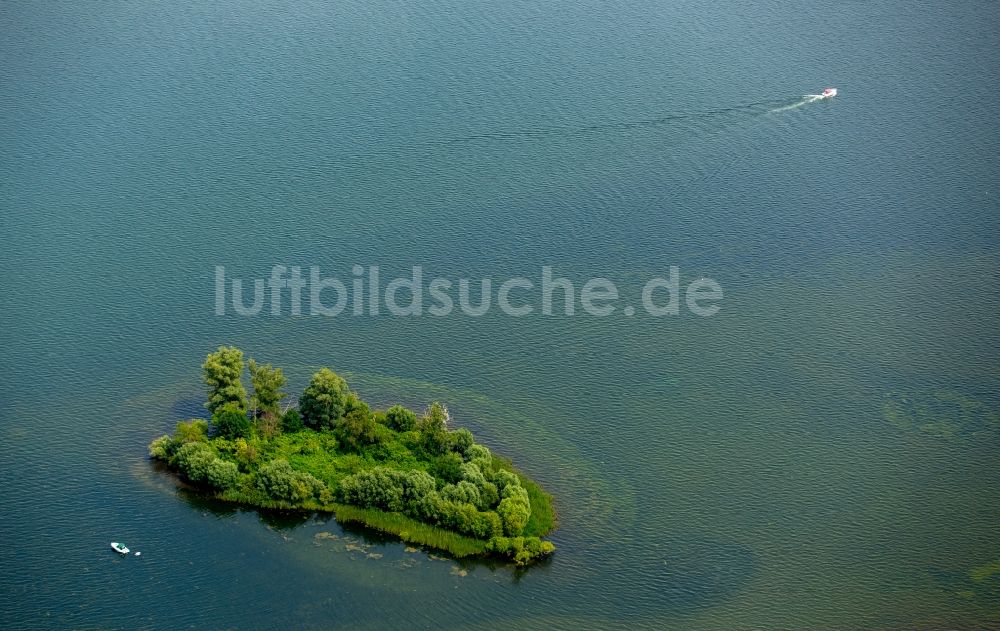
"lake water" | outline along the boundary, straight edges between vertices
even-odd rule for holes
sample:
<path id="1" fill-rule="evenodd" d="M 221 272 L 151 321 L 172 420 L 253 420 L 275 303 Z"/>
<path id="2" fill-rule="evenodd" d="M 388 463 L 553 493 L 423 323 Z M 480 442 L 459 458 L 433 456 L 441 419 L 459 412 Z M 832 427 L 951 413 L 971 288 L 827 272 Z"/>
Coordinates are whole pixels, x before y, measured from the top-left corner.
<path id="1" fill-rule="evenodd" d="M 0 8 L 0 347 L 5 367 L 0 376 L 0 624 L 5 628 L 182 627 L 853 629 L 1000 627 L 1000 577 L 980 568 L 1000 559 L 1000 332 L 1000 214 L 999 7 L 988 1 L 779 2 L 502 2 L 345 2 L 71 3 L 6 2 Z M 528 571 L 438 558 L 316 516 L 265 514 L 217 505 L 184 491 L 146 459 L 145 445 L 180 419 L 201 413 L 200 362 L 219 344 L 236 344 L 255 358 L 286 367 L 296 393 L 320 364 L 340 370 L 366 399 L 422 406 L 439 398 L 492 449 L 511 457 L 555 495 L 561 520 L 553 559 Z M 336 316 L 214 315 L 214 266 L 249 283 L 279 265 L 320 268 L 350 282 L 352 265 L 377 265 L 386 280 L 421 265 L 427 278 L 538 278 L 545 264 L 580 287 L 590 277 L 609 277 L 634 305 L 644 282 L 679 267 L 683 283 L 709 276 L 725 290 L 716 316 L 532 315 Z M 841 90 L 837 98 L 782 110 L 830 84 Z M 122 540 L 143 556 L 118 558 L 107 545 Z"/>

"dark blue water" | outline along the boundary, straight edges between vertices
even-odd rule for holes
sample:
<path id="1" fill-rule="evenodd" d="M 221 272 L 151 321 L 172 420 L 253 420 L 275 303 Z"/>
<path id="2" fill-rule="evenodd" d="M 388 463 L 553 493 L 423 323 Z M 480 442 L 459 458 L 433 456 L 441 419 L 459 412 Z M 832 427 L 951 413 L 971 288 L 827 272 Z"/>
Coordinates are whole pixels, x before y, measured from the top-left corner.
<path id="1" fill-rule="evenodd" d="M 998 576 L 975 570 L 999 559 L 1000 489 L 996 466 L 1000 337 L 997 333 L 1000 123 L 996 102 L 1000 8 L 985 1 L 860 3 L 378 2 L 327 3 L 3 3 L 0 10 L 0 349 L 6 368 L 0 374 L 0 535 L 0 624 L 6 627 L 313 627 L 958 628 L 1000 620 Z M 529 571 L 441 560 L 365 532 L 344 530 L 326 516 L 273 515 L 216 505 L 183 490 L 145 459 L 145 443 L 199 410 L 199 366 L 206 353 L 224 342 L 287 369 L 298 391 L 316 366 L 331 365 L 368 399 L 420 406 L 439 398 L 490 447 L 513 458 L 555 494 L 561 520 L 554 559 Z M 678 265 L 684 283 L 707 275 L 725 290 L 716 316 L 541 316 L 357 316 L 319 317 L 214 315 L 214 266 L 247 281 L 268 276 L 275 264 L 319 267 L 349 283 L 352 265 L 377 265 L 386 280 L 421 265 L 427 278 L 539 278 L 543 264 L 579 285 L 597 275 L 618 283 L 625 304 L 637 305 L 642 284 Z M 838 98 L 791 107 L 829 84 L 840 89 Z M 110 540 L 125 540 L 142 557 L 115 558 Z"/>

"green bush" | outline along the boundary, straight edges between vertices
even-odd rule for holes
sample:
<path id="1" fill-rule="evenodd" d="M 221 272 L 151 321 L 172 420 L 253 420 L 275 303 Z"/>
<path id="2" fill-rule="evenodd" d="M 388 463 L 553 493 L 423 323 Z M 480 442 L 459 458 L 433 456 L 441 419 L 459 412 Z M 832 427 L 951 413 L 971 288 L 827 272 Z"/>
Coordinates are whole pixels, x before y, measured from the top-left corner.
<path id="1" fill-rule="evenodd" d="M 488 448 L 479 444 L 471 444 L 466 450 L 464 455 L 469 461 L 478 460 L 484 460 L 490 463 L 492 456 Z"/>
<path id="2" fill-rule="evenodd" d="M 441 497 L 434 506 L 435 512 L 428 516 L 435 522 L 447 528 L 460 532 L 467 532 L 471 521 L 475 519 L 477 511 L 473 505 L 469 504 L 453 502 Z"/>
<path id="3" fill-rule="evenodd" d="M 340 481 L 340 493 L 343 502 L 363 507 L 372 507 L 392 511 L 402 511 L 405 507 L 402 481 L 395 471 L 379 467 L 363 471 L 345 478 Z"/>
<path id="4" fill-rule="evenodd" d="M 486 550 L 513 560 L 519 565 L 524 565 L 542 556 L 550 554 L 555 550 L 555 546 L 550 542 L 541 540 L 537 537 L 507 537 L 498 536 L 489 540 Z"/>
<path id="5" fill-rule="evenodd" d="M 196 442 L 188 442 L 179 448 L 174 457 L 174 464 L 186 479 L 196 483 L 206 481 L 209 464 L 217 458 L 215 450 L 208 443 Z"/>
<path id="6" fill-rule="evenodd" d="M 477 464 L 473 463 L 462 463 L 459 467 L 461 479 L 468 481 L 478 486 L 483 486 L 486 482 L 485 477 Z"/>
<path id="7" fill-rule="evenodd" d="M 364 453 L 379 461 L 387 461 L 404 468 L 409 464 L 415 465 L 418 461 L 412 452 L 399 440 L 397 434 L 383 425 L 376 425 L 375 442 L 364 449 Z"/>
<path id="8" fill-rule="evenodd" d="M 496 510 L 503 523 L 504 531 L 507 535 L 512 536 L 520 535 L 522 533 L 530 515 L 530 509 L 527 503 L 523 503 L 516 498 L 508 497 L 501 500 Z"/>
<path id="9" fill-rule="evenodd" d="M 356 454 L 349 453 L 337 457 L 334 463 L 338 472 L 349 475 L 357 473 L 363 470 L 368 466 L 368 462 Z"/>
<path id="10" fill-rule="evenodd" d="M 436 485 L 432 476 L 424 471 L 416 470 L 404 472 L 401 479 L 404 493 L 404 501 L 411 505 L 421 499 L 435 490 Z"/>
<path id="11" fill-rule="evenodd" d="M 507 537 L 499 536 L 491 539 L 487 545 L 487 549 L 492 552 L 511 557 L 518 553 L 523 549 L 524 541 L 524 537 Z"/>
<path id="12" fill-rule="evenodd" d="M 447 453 L 434 459 L 432 466 L 432 472 L 434 476 L 442 480 L 446 483 L 456 483 L 462 479 L 462 467 L 464 463 L 462 459 L 458 454 L 452 453 Z"/>
<path id="13" fill-rule="evenodd" d="M 520 486 L 520 482 L 517 476 L 511 472 L 503 470 L 499 470 L 495 474 L 492 481 L 493 481 L 501 492 L 510 485 Z"/>
<path id="14" fill-rule="evenodd" d="M 460 466 L 461 477 L 462 481 L 472 484 L 477 490 L 477 500 L 472 502 L 482 510 L 487 510 L 496 505 L 500 498 L 498 492 L 497 487 L 493 484 L 487 481 L 477 464 L 472 462 L 464 463 Z"/>
<path id="15" fill-rule="evenodd" d="M 246 412 L 242 407 L 230 403 L 216 409 L 212 417 L 212 427 L 216 435 L 228 439 L 245 438 L 250 436 L 252 427 L 250 420 Z"/>
<path id="16" fill-rule="evenodd" d="M 299 443 L 298 444 L 298 453 L 308 455 L 317 454 L 323 451 L 321 443 L 317 435 L 314 434 L 306 438 Z"/>
<path id="17" fill-rule="evenodd" d="M 285 459 L 277 459 L 261 467 L 256 476 L 257 487 L 273 499 L 290 502 L 301 502 L 319 498 L 326 486 L 311 474 L 295 471 Z"/>
<path id="18" fill-rule="evenodd" d="M 233 442 L 234 450 L 234 456 L 241 467 L 245 470 L 250 470 L 256 465 L 259 455 L 258 444 L 256 440 L 248 440 L 240 438 Z"/>
<path id="19" fill-rule="evenodd" d="M 294 408 L 290 408 L 282 417 L 282 421 L 281 425 L 283 433 L 295 433 L 304 429 L 305 427 L 300 414 L 298 410 Z"/>
<path id="20" fill-rule="evenodd" d="M 350 414 L 352 412 L 359 412 L 366 417 L 373 417 L 372 411 L 369 405 L 358 396 L 356 392 L 348 391 L 344 400 L 344 415 Z"/>
<path id="21" fill-rule="evenodd" d="M 496 485 L 490 482 L 486 482 L 479 486 L 481 504 L 478 506 L 483 510 L 487 510 L 497 505 L 500 500 L 499 494 Z"/>
<path id="22" fill-rule="evenodd" d="M 458 490 L 459 485 L 449 485 L 443 492 L 432 491 L 416 503 L 411 514 L 424 521 L 479 539 L 486 539 L 503 534 L 502 519 L 494 512 L 479 511 L 473 503 L 463 501 Z M 449 500 L 446 494 L 454 498 Z M 475 489 L 470 485 L 467 489 Z"/>
<path id="23" fill-rule="evenodd" d="M 401 405 L 396 405 L 389 408 L 385 413 L 385 417 L 386 423 L 389 428 L 398 432 L 406 432 L 414 430 L 417 424 L 417 416 L 415 412 Z"/>
<path id="24" fill-rule="evenodd" d="M 449 419 L 449 414 L 446 408 L 438 401 L 434 401 L 429 405 L 424 414 L 418 421 L 418 428 L 422 433 L 435 432 L 446 432 Z"/>
<path id="25" fill-rule="evenodd" d="M 208 483 L 217 490 L 224 491 L 233 487 L 238 483 L 240 476 L 237 465 L 234 463 L 216 458 L 207 466 L 206 478 Z"/>
<path id="26" fill-rule="evenodd" d="M 440 491 L 441 497 L 446 500 L 458 503 L 468 503 L 478 506 L 482 503 L 478 487 L 467 481 L 463 480 L 455 484 L 449 484 L 444 486 Z"/>
<path id="27" fill-rule="evenodd" d="M 478 530 L 477 537 L 483 539 L 489 539 L 503 534 L 503 527 L 502 520 L 496 512 L 490 511 L 480 512 L 480 522 L 478 526 Z"/>
<path id="28" fill-rule="evenodd" d="M 409 513 L 422 520 L 434 524 L 439 524 L 442 511 L 442 505 L 445 501 L 435 489 L 427 493 L 422 497 L 415 501 L 410 508 Z"/>
<path id="29" fill-rule="evenodd" d="M 526 490 L 518 483 L 516 484 L 509 484 L 501 491 L 501 497 L 505 499 L 513 499 L 526 506 L 530 506 L 529 496 Z"/>
<path id="30" fill-rule="evenodd" d="M 310 383 L 301 396 L 299 404 L 299 410 L 303 421 L 306 426 L 319 430 L 331 429 L 344 413 L 345 401 L 349 391 L 347 384 L 341 377 L 328 368 L 324 368 L 314 374 Z"/>
<path id="31" fill-rule="evenodd" d="M 460 428 L 449 432 L 450 449 L 455 452 L 463 456 L 463 458 L 468 458 L 467 452 L 474 444 L 474 439 L 472 434 L 467 428 Z"/>
<path id="32" fill-rule="evenodd" d="M 467 455 L 470 460 L 478 458 L 491 459 L 492 455 L 489 449 L 485 446 L 480 444 L 475 443 L 467 449 Z"/>
<path id="33" fill-rule="evenodd" d="M 433 402 L 418 423 L 418 427 L 421 437 L 421 444 L 426 453 L 432 456 L 440 455 L 448 451 L 451 443 L 447 429 L 447 424 L 449 416 L 446 408 L 437 402 Z"/>
<path id="34" fill-rule="evenodd" d="M 447 525 L 456 531 L 475 536 L 479 520 L 479 512 L 473 504 L 469 503 L 458 503 L 448 502 L 450 510 L 448 512 L 450 519 Z"/>
<path id="35" fill-rule="evenodd" d="M 191 442 L 205 442 L 208 438 L 208 422 L 203 419 L 193 419 L 186 422 L 182 421 L 176 424 L 174 436 L 175 441 L 180 444 Z"/>
<path id="36" fill-rule="evenodd" d="M 424 471 L 410 471 L 406 472 L 382 467 L 374 467 L 343 478 L 340 483 L 340 498 L 345 503 L 370 508 L 379 508 L 391 511 L 405 511 L 413 513 L 418 512 L 417 506 L 425 497 L 434 492 L 435 486 L 434 479 Z"/>
<path id="37" fill-rule="evenodd" d="M 492 481 L 495 474 L 495 470 L 491 461 L 484 458 L 477 458 L 469 460 L 469 464 L 472 464 L 478 467 L 487 481 Z"/>
<path id="38" fill-rule="evenodd" d="M 335 422 L 335 433 L 341 444 L 355 451 L 359 451 L 368 445 L 375 444 L 382 435 L 378 430 L 380 429 L 373 417 L 369 406 L 359 399 L 356 394 L 352 392 L 346 398 L 344 415 Z"/>
<path id="39" fill-rule="evenodd" d="M 149 456 L 156 459 L 167 460 L 172 456 L 176 448 L 175 444 L 169 435 L 164 435 L 150 442 L 148 449 Z"/>
<path id="40" fill-rule="evenodd" d="M 250 359 L 247 365 L 253 388 L 253 394 L 250 400 L 250 407 L 254 412 L 256 418 L 264 417 L 272 421 L 280 419 L 280 403 L 288 394 L 280 390 L 288 383 L 281 368 L 275 368 L 269 364 L 259 365 L 254 359 Z"/>

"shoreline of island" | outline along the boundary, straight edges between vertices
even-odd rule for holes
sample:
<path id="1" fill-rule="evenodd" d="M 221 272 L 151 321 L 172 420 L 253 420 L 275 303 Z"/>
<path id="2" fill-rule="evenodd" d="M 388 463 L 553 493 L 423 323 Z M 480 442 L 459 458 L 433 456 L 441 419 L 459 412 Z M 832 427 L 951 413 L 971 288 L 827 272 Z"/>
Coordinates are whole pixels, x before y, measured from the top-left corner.
<path id="1" fill-rule="evenodd" d="M 222 501 L 256 508 L 329 512 L 342 522 L 357 523 L 412 543 L 445 551 L 456 557 L 481 556 L 500 557 L 524 566 L 553 553 L 555 546 L 543 538 L 558 525 L 551 496 L 504 458 L 496 456 L 465 428 L 451 429 L 449 412 L 438 402 L 432 402 L 421 416 L 401 405 L 374 411 L 332 370 L 324 368 L 316 372 L 295 406 L 284 405 L 286 380 L 280 368 L 243 361 L 243 352 L 233 347 L 222 347 L 207 356 L 202 368 L 211 418 L 178 422 L 174 434 L 161 436 L 150 443 L 148 454 L 195 487 Z M 245 368 L 249 370 L 251 393 L 242 385 Z"/>

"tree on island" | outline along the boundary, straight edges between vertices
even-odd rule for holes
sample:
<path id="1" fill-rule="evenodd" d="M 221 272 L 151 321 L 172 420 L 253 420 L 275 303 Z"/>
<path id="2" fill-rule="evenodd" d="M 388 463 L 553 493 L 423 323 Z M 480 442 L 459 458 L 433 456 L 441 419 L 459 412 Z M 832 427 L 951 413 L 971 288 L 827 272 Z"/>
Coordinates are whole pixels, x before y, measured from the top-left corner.
<path id="1" fill-rule="evenodd" d="M 250 407 L 254 416 L 269 415 L 276 417 L 280 415 L 280 402 L 289 395 L 281 390 L 288 383 L 281 368 L 275 368 L 270 364 L 259 365 L 253 358 L 247 363 L 253 389 L 253 394 L 250 399 Z"/>
<path id="2" fill-rule="evenodd" d="M 208 386 L 208 400 L 205 406 L 214 415 L 216 411 L 228 404 L 233 404 L 246 411 L 247 394 L 241 380 L 243 369 L 243 352 L 235 347 L 220 347 L 217 352 L 208 354 L 205 362 L 202 367 L 205 382 Z"/>
<path id="3" fill-rule="evenodd" d="M 212 417 L 212 426 L 215 434 L 228 439 L 247 438 L 251 436 L 252 426 L 245 409 L 235 403 L 230 402 L 216 410 Z"/>
<path id="4" fill-rule="evenodd" d="M 287 383 L 282 370 L 269 364 L 259 365 L 254 359 L 250 359 L 248 365 L 253 391 L 250 401 L 251 416 L 256 419 L 259 430 L 264 436 L 272 437 L 280 432 L 282 423 L 280 406 L 281 400 L 287 397 L 287 393 L 280 391 Z"/>
<path id="5" fill-rule="evenodd" d="M 404 432 L 410 431 L 415 429 L 417 424 L 417 417 L 415 413 L 402 405 L 394 405 L 385 411 L 385 421 L 387 426 L 395 431 Z"/>
<path id="6" fill-rule="evenodd" d="M 435 400 L 428 408 L 424 415 L 419 421 L 417 427 L 420 432 L 423 446 L 428 453 L 434 455 L 445 453 L 449 449 L 450 443 L 447 428 L 449 417 L 447 409 Z"/>
<path id="7" fill-rule="evenodd" d="M 299 408 L 302 420 L 306 426 L 318 430 L 333 429 L 339 419 L 343 416 L 345 409 L 345 403 L 349 393 L 349 389 L 345 380 L 328 368 L 323 368 L 318 372 L 314 374 L 310 383 L 303 393 L 299 403 Z"/>
<path id="8" fill-rule="evenodd" d="M 293 407 L 285 412 L 281 419 L 281 428 L 284 433 L 294 433 L 303 430 L 305 427 L 298 409 Z"/>
<path id="9" fill-rule="evenodd" d="M 378 442 L 378 425 L 375 420 L 368 404 L 363 401 L 353 392 L 349 392 L 345 399 L 343 416 L 335 422 L 337 439 L 344 445 L 355 451 L 359 451 L 365 446 Z"/>

